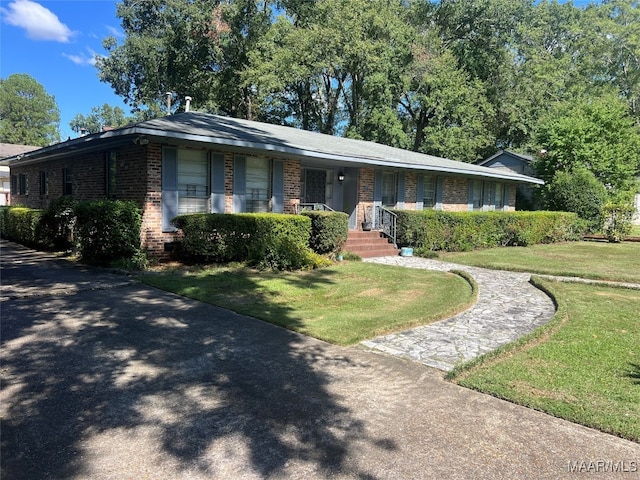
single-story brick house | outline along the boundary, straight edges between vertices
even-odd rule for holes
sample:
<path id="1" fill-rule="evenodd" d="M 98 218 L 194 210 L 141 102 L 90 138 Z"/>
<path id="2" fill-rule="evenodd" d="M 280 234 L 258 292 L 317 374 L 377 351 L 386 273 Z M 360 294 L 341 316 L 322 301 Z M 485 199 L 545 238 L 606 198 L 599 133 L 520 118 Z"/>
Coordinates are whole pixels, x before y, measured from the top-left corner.
<path id="1" fill-rule="evenodd" d="M 517 184 L 543 184 L 541 180 L 523 175 L 445 159 L 364 141 L 342 138 L 281 126 L 194 112 L 185 112 L 67 141 L 7 159 L 15 184 L 21 188 L 13 193 L 13 203 L 36 208 L 46 208 L 51 200 L 63 195 L 71 195 L 79 200 L 105 198 L 135 200 L 143 210 L 142 244 L 150 254 L 161 256 L 178 235 L 170 220 L 179 214 L 201 212 L 275 212 L 295 214 L 302 208 L 319 208 L 347 212 L 351 230 L 359 229 L 365 217 L 380 229 L 385 209 L 439 209 L 449 211 L 514 210 Z"/>

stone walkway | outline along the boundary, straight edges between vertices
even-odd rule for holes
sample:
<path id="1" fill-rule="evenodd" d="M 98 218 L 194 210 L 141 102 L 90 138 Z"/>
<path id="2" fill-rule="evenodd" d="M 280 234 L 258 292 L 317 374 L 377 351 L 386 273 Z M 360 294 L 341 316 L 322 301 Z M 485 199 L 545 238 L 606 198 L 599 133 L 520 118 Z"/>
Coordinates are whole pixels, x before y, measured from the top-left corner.
<path id="1" fill-rule="evenodd" d="M 448 372 L 458 363 L 470 360 L 515 340 L 547 322 L 552 318 L 555 312 L 554 304 L 548 296 L 530 284 L 530 274 L 491 270 L 415 257 L 374 257 L 363 261 L 400 266 L 444 271 L 455 270 L 467 271 L 476 281 L 479 289 L 477 302 L 468 310 L 448 319 L 402 332 L 380 337 L 361 343 L 367 347 L 396 356 L 407 358 Z"/>

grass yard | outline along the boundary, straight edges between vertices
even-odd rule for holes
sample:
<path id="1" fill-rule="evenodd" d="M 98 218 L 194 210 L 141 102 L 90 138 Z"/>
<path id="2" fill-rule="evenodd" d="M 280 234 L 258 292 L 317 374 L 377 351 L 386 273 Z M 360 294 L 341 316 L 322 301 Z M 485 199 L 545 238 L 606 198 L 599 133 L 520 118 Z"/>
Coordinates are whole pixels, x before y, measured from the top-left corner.
<path id="1" fill-rule="evenodd" d="M 505 247 L 465 252 L 440 253 L 439 259 L 462 264 L 496 269 L 568 276 L 577 276 L 585 278 L 640 283 L 640 243 L 626 242 L 615 244 L 604 242 L 572 242 L 568 243 L 536 245 L 528 247 Z"/>
<path id="2" fill-rule="evenodd" d="M 454 371 L 451 376 L 459 384 L 578 423 L 635 441 L 640 443 L 640 291 L 580 284 L 539 281 L 543 286 L 554 295 L 558 303 L 558 313 L 552 322 L 525 338 Z"/>
<path id="3" fill-rule="evenodd" d="M 238 267 L 210 267 L 186 271 L 164 272 L 141 275 L 139 279 L 150 285 L 251 316 L 339 345 L 348 345 L 379 335 L 428 323 L 451 316 L 469 307 L 475 300 L 475 292 L 468 281 L 455 274 L 355 262 L 343 262 L 324 269 L 302 272 L 267 272 Z"/>

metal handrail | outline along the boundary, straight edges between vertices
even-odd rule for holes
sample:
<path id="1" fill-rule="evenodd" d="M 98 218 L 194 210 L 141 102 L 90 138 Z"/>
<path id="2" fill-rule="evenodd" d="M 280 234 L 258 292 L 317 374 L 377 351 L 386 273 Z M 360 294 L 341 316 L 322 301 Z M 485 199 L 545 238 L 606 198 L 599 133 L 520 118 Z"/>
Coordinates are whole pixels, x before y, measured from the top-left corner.
<path id="1" fill-rule="evenodd" d="M 396 214 L 382 206 L 376 206 L 376 217 L 375 228 L 379 230 L 392 241 L 394 248 L 397 248 L 397 214 Z"/>
<path id="2" fill-rule="evenodd" d="M 299 213 L 303 211 L 336 211 L 327 205 L 323 203 L 301 203 L 296 206 L 296 213 Z"/>

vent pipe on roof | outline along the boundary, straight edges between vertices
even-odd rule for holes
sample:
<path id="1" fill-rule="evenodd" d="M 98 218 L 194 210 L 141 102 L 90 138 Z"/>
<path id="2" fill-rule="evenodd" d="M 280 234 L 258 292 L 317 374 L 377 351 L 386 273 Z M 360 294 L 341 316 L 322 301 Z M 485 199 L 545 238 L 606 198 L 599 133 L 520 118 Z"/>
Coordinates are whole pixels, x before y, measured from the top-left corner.
<path id="1" fill-rule="evenodd" d="M 172 92 L 166 92 L 166 96 L 167 108 L 167 114 L 170 115 L 171 113 L 171 104 Z"/>
<path id="2" fill-rule="evenodd" d="M 193 97 L 187 96 L 185 98 L 186 103 L 185 106 L 185 112 L 189 112 L 190 110 L 190 103 Z"/>

